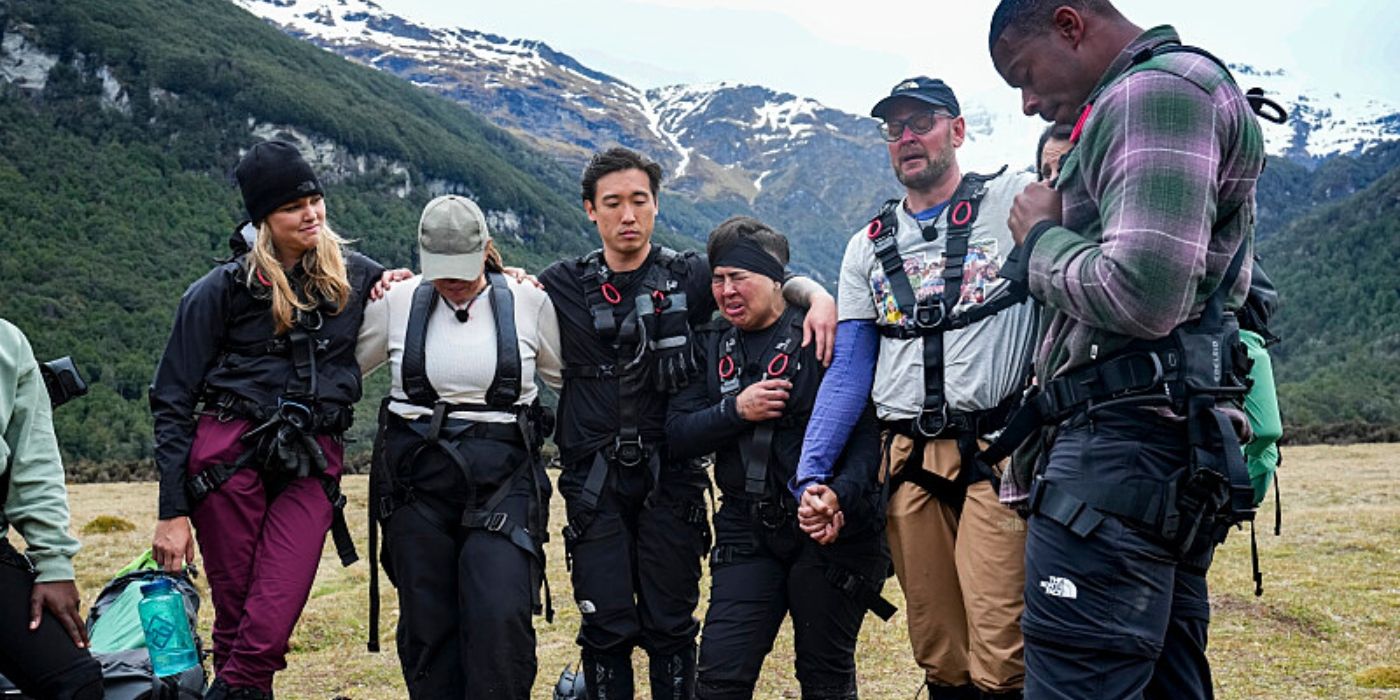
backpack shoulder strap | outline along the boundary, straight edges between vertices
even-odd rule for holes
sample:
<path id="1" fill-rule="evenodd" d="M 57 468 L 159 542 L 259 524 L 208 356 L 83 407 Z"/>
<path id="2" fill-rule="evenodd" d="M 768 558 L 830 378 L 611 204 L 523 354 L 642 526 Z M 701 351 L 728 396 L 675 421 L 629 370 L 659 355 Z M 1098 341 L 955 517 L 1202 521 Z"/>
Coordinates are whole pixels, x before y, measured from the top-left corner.
<path id="1" fill-rule="evenodd" d="M 431 283 L 423 282 L 414 290 L 404 343 L 404 351 L 401 369 L 401 382 L 403 391 L 412 403 L 430 407 L 437 402 L 439 397 L 429 380 L 426 371 L 425 345 L 428 320 L 440 298 L 436 289 Z"/>
<path id="2" fill-rule="evenodd" d="M 514 309 L 514 296 L 503 273 L 491 271 L 486 273 L 489 285 L 490 302 L 495 320 L 497 358 L 495 375 L 485 395 L 486 404 L 495 408 L 506 408 L 514 405 L 521 395 L 522 369 Z"/>

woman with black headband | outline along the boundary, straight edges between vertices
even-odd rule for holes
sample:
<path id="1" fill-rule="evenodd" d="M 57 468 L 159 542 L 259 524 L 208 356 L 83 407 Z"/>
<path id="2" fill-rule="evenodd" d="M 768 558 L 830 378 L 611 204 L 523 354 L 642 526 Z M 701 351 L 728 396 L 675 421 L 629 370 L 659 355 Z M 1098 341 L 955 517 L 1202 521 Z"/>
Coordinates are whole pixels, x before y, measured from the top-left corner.
<path id="1" fill-rule="evenodd" d="M 823 370 L 813 348 L 800 348 L 803 310 L 785 305 L 781 290 L 789 246 L 783 236 L 755 219 L 734 216 L 710 233 L 708 248 L 714 298 L 724 318 L 701 328 L 696 340 L 697 362 L 707 380 L 693 383 L 670 401 L 667 428 L 671 456 L 682 459 L 714 452 L 716 481 L 722 491 L 722 505 L 715 517 L 716 544 L 711 553 L 712 594 L 702 633 L 697 698 L 749 698 L 784 617 L 791 612 L 795 634 L 796 672 L 804 698 L 855 698 L 856 692 L 854 649 L 866 608 L 880 608 L 879 592 L 889 565 L 881 530 L 885 519 L 877 479 L 879 448 L 873 413 L 862 415 L 830 486 L 839 496 L 847 519 L 837 542 L 821 546 L 799 529 L 786 485 L 795 473 L 805 429 Z"/>

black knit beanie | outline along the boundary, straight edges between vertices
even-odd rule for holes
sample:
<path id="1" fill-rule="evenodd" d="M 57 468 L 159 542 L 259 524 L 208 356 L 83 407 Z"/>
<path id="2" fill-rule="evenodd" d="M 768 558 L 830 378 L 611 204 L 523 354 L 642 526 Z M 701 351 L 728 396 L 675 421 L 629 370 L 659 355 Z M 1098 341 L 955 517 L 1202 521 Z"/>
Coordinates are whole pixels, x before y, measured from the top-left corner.
<path id="1" fill-rule="evenodd" d="M 247 213 L 255 225 L 261 223 L 265 217 L 281 206 L 299 198 L 322 193 L 321 185 L 315 174 L 295 146 L 283 141 L 264 141 L 253 146 L 235 168 L 235 176 L 239 184 Z"/>

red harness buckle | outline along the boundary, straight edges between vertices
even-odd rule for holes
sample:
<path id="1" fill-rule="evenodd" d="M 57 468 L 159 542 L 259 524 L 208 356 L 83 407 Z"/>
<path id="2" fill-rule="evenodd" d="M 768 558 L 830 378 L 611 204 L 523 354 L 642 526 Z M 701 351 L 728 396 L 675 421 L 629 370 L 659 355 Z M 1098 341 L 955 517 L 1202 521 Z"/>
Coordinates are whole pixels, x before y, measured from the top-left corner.
<path id="1" fill-rule="evenodd" d="M 767 374 L 769 378 L 776 378 L 780 377 L 787 371 L 789 363 L 789 355 L 786 353 L 780 353 L 772 358 L 769 363 L 767 369 Z"/>
<path id="2" fill-rule="evenodd" d="M 600 289 L 605 300 L 612 305 L 618 305 L 621 301 L 621 294 L 614 285 L 609 282 L 605 282 L 601 284 Z"/>
<path id="3" fill-rule="evenodd" d="M 879 219 L 871 219 L 867 232 L 868 239 L 873 240 L 877 238 L 883 231 L 883 227 Z"/>
<path id="4" fill-rule="evenodd" d="M 728 380 L 734 376 L 736 368 L 732 356 L 726 355 L 721 358 L 717 364 L 717 368 L 719 376 L 722 380 Z"/>
<path id="5" fill-rule="evenodd" d="M 960 226 L 966 225 L 971 220 L 972 212 L 972 207 L 971 202 L 967 200 L 963 200 L 956 204 L 950 217 L 950 222 L 955 225 Z"/>

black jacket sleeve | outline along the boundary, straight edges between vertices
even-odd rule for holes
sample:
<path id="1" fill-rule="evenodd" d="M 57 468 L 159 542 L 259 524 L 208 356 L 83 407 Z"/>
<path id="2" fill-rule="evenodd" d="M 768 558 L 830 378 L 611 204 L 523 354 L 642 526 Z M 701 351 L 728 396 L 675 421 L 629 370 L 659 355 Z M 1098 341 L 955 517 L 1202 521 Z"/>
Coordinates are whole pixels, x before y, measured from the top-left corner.
<path id="1" fill-rule="evenodd" d="M 715 445 L 731 441 L 753 426 L 738 415 L 735 398 L 727 397 L 715 402 L 710 394 L 707 378 L 702 375 L 669 399 L 666 427 L 669 454 L 674 459 L 689 459 L 714 452 Z M 698 365 L 702 367 L 712 367 L 718 337 L 715 333 L 701 331 L 695 339 Z"/>
<path id="2" fill-rule="evenodd" d="M 155 460 L 160 480 L 158 518 L 166 519 L 189 514 L 190 508 L 185 490 L 186 468 L 196 427 L 195 408 L 202 392 L 204 378 L 216 360 L 224 335 L 228 291 L 234 277 L 220 266 L 190 286 L 181 299 L 166 348 L 158 365 L 149 396 L 154 426 Z"/>
<path id="3" fill-rule="evenodd" d="M 375 260 L 361 253 L 353 251 L 347 251 L 347 267 L 359 268 L 363 277 L 360 292 L 360 300 L 361 306 L 370 302 L 370 294 L 375 285 L 379 282 L 387 268 Z"/>
<path id="4" fill-rule="evenodd" d="M 687 291 L 691 326 L 697 327 L 711 320 L 717 307 L 710 285 L 711 273 L 707 258 L 702 254 L 686 253 L 689 265 Z"/>
<path id="5" fill-rule="evenodd" d="M 872 404 L 868 402 L 854 426 L 836 466 L 836 473 L 829 486 L 836 493 L 843 511 L 847 512 L 848 520 L 859 521 L 860 529 L 869 524 L 882 524 L 884 516 L 882 511 L 880 473 L 882 462 L 882 449 L 880 443 L 880 432 Z"/>

